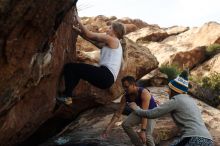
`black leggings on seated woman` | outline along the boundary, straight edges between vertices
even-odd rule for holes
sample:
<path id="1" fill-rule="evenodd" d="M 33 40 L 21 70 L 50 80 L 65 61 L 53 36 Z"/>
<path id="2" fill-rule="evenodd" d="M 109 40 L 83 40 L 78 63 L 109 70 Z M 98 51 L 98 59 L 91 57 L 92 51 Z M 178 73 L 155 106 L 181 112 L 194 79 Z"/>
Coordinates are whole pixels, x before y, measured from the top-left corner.
<path id="1" fill-rule="evenodd" d="M 65 96 L 72 96 L 72 92 L 75 87 L 76 87 L 80 80 L 81 79 L 88 81 L 88 82 L 97 87 L 102 89 L 106 89 L 110 87 L 111 87 L 114 82 L 114 77 L 110 70 L 107 67 L 103 66 L 97 67 L 97 66 L 81 63 L 69 63 L 64 66 L 64 74 L 65 86 L 65 90 L 64 92 Z"/>

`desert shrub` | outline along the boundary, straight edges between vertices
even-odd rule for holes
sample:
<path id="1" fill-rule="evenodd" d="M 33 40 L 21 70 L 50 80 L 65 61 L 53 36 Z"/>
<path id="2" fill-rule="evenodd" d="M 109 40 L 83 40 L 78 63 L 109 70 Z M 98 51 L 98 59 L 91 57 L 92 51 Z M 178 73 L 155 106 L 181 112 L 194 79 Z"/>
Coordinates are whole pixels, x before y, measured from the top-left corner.
<path id="1" fill-rule="evenodd" d="M 213 44 L 211 45 L 206 48 L 206 52 L 207 56 L 212 56 L 218 53 L 220 53 L 220 44 Z"/>
<path id="2" fill-rule="evenodd" d="M 177 77 L 177 74 L 178 76 L 181 72 L 181 69 L 179 68 L 175 65 L 162 65 L 159 69 L 161 70 L 159 71 L 167 75 L 168 77 L 168 81 L 169 81 Z"/>
<path id="3" fill-rule="evenodd" d="M 190 77 L 190 80 L 200 85 L 205 88 L 211 89 L 217 92 L 218 93 L 220 93 L 220 73 L 215 72 L 213 73 L 212 73 L 208 76 L 202 78 L 200 77 L 194 77 L 196 76 Z"/>
<path id="4" fill-rule="evenodd" d="M 219 92 L 220 92 L 220 73 L 215 72 L 211 74 L 209 74 L 211 75 L 203 78 L 202 77 L 202 81 L 201 82 L 203 87 L 207 88 L 211 88 L 211 89 L 216 91 Z"/>

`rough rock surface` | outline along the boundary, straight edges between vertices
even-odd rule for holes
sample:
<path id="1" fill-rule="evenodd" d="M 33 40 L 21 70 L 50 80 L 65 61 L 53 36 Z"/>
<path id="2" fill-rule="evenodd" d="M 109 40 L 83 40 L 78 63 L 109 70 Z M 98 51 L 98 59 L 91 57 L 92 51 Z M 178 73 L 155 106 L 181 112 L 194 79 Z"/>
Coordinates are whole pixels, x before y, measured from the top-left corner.
<path id="1" fill-rule="evenodd" d="M 107 146 L 132 146 L 132 145 L 128 137 L 123 131 L 122 127 L 120 126 L 121 120 L 117 123 L 110 134 L 108 139 L 101 139 L 100 135 L 109 122 L 112 116 L 113 111 L 117 108 L 117 105 L 111 104 L 106 106 L 97 108 L 86 112 L 80 116 L 79 116 L 77 120 L 73 122 L 69 125 L 60 133 L 56 136 L 45 143 L 41 146 L 58 145 L 73 145 L 82 144 L 86 145 Z M 154 136 L 157 143 L 160 143 L 161 146 L 167 146 L 171 141 L 175 139 L 178 134 L 178 130 L 170 116 L 165 116 L 157 120 L 157 124 L 154 132 Z M 211 107 L 204 103 L 195 99 L 200 109 L 201 109 L 202 115 L 206 125 L 210 131 L 213 137 L 215 142 L 215 146 L 220 146 L 220 128 L 219 124 L 220 118 L 220 111 Z M 169 99 L 166 93 L 167 87 L 152 87 L 148 89 L 150 89 L 152 94 L 162 103 Z M 125 115 L 122 120 L 126 118 Z"/>
<path id="2" fill-rule="evenodd" d="M 147 42 L 147 43 L 151 41 L 154 42 L 159 42 L 163 40 L 167 37 L 168 37 L 168 35 L 166 31 L 162 29 L 157 26 L 147 26 L 149 27 L 145 27 L 137 31 L 131 33 L 126 36 L 132 40 L 132 41 L 137 42 L 144 43 L 142 42 Z"/>
<path id="3" fill-rule="evenodd" d="M 146 32 L 146 28 L 142 28 L 142 29 L 131 33 L 127 35 L 128 37 L 129 38 L 135 41 L 138 40 L 146 40 L 144 41 L 139 41 L 140 44 L 150 49 L 150 50 L 156 57 L 159 62 L 160 65 L 169 60 L 171 55 L 174 55 L 179 52 L 185 52 L 201 46 L 208 46 L 215 43 L 219 43 L 220 33 L 220 24 L 216 22 L 209 22 L 202 25 L 204 26 L 198 27 L 188 28 L 188 30 L 181 27 L 172 28 L 163 29 L 158 27 L 154 27 L 158 30 L 156 31 L 151 32 L 156 35 L 155 38 L 161 38 L 155 40 L 162 40 L 159 42 L 155 42 L 154 39 L 146 39 L 147 36 L 151 36 L 149 32 L 151 31 Z M 161 34 L 165 34 L 161 32 L 166 32 L 166 36 Z M 176 31 L 175 29 L 179 30 L 180 31 Z"/>
<path id="4" fill-rule="evenodd" d="M 191 72 L 192 75 L 199 77 L 209 76 L 210 74 L 215 72 L 220 73 L 220 54 L 218 54 L 216 55 L 212 58 L 208 60 L 199 66 L 193 69 Z"/>
<path id="5" fill-rule="evenodd" d="M 4 0 L 0 2 L 1 7 L 0 16 L 1 14 L 0 23 L 0 67 L 0 121 L 0 145 L 11 145 L 19 142 L 27 138 L 31 134 L 46 120 L 51 116 L 55 103 L 55 99 L 58 79 L 63 65 L 65 61 L 69 61 L 74 59 L 75 51 L 76 33 L 71 28 L 75 21 L 73 16 L 75 15 L 74 6 L 76 2 L 71 0 L 57 1 L 50 0 L 48 1 L 42 1 L 24 0 L 20 1 L 12 0 L 13 1 Z"/>
<path id="6" fill-rule="evenodd" d="M 166 63 L 166 61 L 162 64 L 169 65 L 175 65 L 182 69 L 186 68 L 186 67 L 190 69 L 191 69 L 197 65 L 198 65 L 203 61 L 206 59 L 206 50 L 205 52 L 206 47 L 204 46 L 202 47 L 197 47 L 191 50 L 183 52 L 178 52 L 170 56 L 170 57 L 167 61 Z"/>
<path id="7" fill-rule="evenodd" d="M 173 26 L 165 29 L 169 36 L 170 35 L 177 35 L 186 31 L 189 30 L 189 27 L 177 26 Z"/>

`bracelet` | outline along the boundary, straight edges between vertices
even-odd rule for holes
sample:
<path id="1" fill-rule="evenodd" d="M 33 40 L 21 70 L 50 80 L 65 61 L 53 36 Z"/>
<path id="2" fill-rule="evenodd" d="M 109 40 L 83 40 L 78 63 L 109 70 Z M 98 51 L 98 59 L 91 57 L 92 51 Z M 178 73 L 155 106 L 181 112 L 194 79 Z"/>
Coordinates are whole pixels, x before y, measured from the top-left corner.
<path id="1" fill-rule="evenodd" d="M 146 129 L 141 129 L 141 131 L 146 131 Z"/>

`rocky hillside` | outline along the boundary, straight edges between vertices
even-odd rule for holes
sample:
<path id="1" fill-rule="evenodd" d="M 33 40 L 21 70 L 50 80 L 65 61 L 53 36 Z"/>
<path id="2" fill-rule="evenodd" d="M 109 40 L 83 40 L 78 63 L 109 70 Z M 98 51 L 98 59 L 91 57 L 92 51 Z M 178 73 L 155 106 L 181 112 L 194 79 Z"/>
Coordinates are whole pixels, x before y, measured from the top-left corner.
<path id="1" fill-rule="evenodd" d="M 42 145 L 61 145 L 81 143 L 93 145 L 122 145 L 122 143 L 130 146 L 130 142 L 119 126 L 113 130 L 113 134 L 116 133 L 115 137 L 106 141 L 99 140 L 99 133 L 107 123 L 117 104 L 112 104 L 111 101 L 118 98 L 122 92 L 120 80 L 124 75 L 132 75 L 139 79 L 153 70 L 153 76 L 160 78 L 167 79 L 166 75 L 154 74 L 156 69 L 163 64 L 170 64 L 174 63 L 179 65 L 179 67 L 187 66 L 192 69 L 192 74 L 204 76 L 215 72 L 220 73 L 219 66 L 219 54 L 218 50 L 214 55 L 207 55 L 207 46 L 214 44 L 220 44 L 220 24 L 213 22 L 207 23 L 200 27 L 196 28 L 182 27 L 176 26 L 168 28 L 162 28 L 157 25 L 151 25 L 138 19 L 132 19 L 128 18 L 118 19 L 114 17 L 109 18 L 104 16 L 90 17 L 81 18 L 90 30 L 97 32 L 104 32 L 112 21 L 118 21 L 123 23 L 127 30 L 127 34 L 125 38 L 128 56 L 124 70 L 121 70 L 118 78 L 115 84 L 109 90 L 101 90 L 91 85 L 84 81 L 80 82 L 76 89 L 76 98 L 74 99 L 72 107 L 57 106 L 55 99 L 59 91 L 63 90 L 63 86 L 62 69 L 64 64 L 68 62 L 83 62 L 91 64 L 96 64 L 99 59 L 99 50 L 88 42 L 79 37 L 77 33 L 71 27 L 76 24 L 75 16 L 76 14 L 76 1 L 68 0 L 30 1 L 2 0 L 0 4 L 0 77 L 0 145 L 36 145 L 55 135 L 62 130 L 62 132 Z M 214 109 L 203 103 L 198 102 L 203 112 L 204 118 L 215 139 L 216 146 L 219 143 L 219 110 Z M 172 131 L 173 125 L 170 118 L 160 119 L 155 132 L 155 136 L 158 142 L 165 145 L 169 142 L 168 138 L 172 138 L 177 134 Z M 157 96 L 164 96 L 160 100 L 168 98 L 164 95 L 166 88 L 155 88 Z M 152 79 L 148 85 L 159 85 L 164 82 Z M 95 131 L 90 128 L 90 132 L 86 127 L 94 127 Z M 168 122 L 167 127 L 164 126 L 164 122 Z M 86 111 L 83 115 L 79 113 Z M 117 139 L 117 137 L 122 137 L 122 139 Z"/>
<path id="2" fill-rule="evenodd" d="M 136 43 L 149 49 L 153 55 L 155 55 L 160 65 L 165 64 L 171 64 L 175 63 L 181 67 L 184 63 L 185 67 L 193 68 L 201 63 L 212 59 L 208 58 L 206 53 L 205 48 L 213 44 L 220 44 L 220 24 L 216 22 L 210 22 L 206 23 L 200 27 L 192 27 L 194 28 L 179 26 L 174 26 L 167 28 L 162 28 L 157 25 L 151 25 L 147 23 L 137 19 L 131 19 L 126 17 L 122 19 L 118 19 L 115 17 L 111 17 L 109 18 L 101 15 L 96 17 L 83 17 L 84 22 L 91 30 L 99 32 L 104 32 L 109 25 L 114 21 L 122 22 L 125 26 L 127 30 L 127 34 L 126 37 Z M 219 67 L 217 67 L 217 61 L 215 62 L 212 61 L 215 68 L 210 70 L 219 72 Z M 86 46 L 87 50 L 92 48 L 92 46 Z"/>
<path id="3" fill-rule="evenodd" d="M 215 84 L 220 84 L 220 70 L 219 65 L 220 41 L 220 24 L 216 22 L 210 22 L 206 23 L 200 27 L 192 27 L 194 28 L 179 26 L 175 26 L 167 28 L 162 28 L 157 25 L 151 25 L 147 23 L 137 19 L 131 19 L 126 17 L 121 19 L 117 19 L 116 17 L 108 17 L 100 15 L 95 17 L 84 17 L 83 20 L 84 23 L 90 30 L 98 32 L 104 32 L 111 23 L 113 21 L 122 22 L 125 26 L 127 30 L 126 38 L 139 45 L 140 46 L 145 47 L 145 50 L 149 50 L 157 59 L 159 63 L 159 67 L 162 66 L 175 66 L 181 69 L 187 67 L 190 69 L 193 81 L 201 82 L 205 77 L 210 76 L 217 73 L 217 77 Z M 82 39 L 78 38 L 77 44 L 77 48 L 80 48 L 78 52 L 85 52 L 91 56 L 88 58 L 98 58 L 95 47 Z M 216 97 L 218 101 L 218 104 L 220 104 L 220 98 L 216 95 L 210 95 Z M 218 87 L 214 90 L 220 90 L 220 86 L 215 85 Z M 133 26 L 137 29 L 131 29 L 130 26 Z"/>

